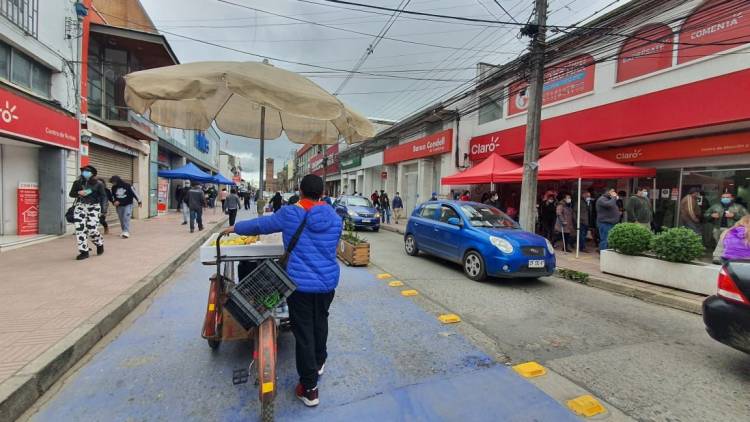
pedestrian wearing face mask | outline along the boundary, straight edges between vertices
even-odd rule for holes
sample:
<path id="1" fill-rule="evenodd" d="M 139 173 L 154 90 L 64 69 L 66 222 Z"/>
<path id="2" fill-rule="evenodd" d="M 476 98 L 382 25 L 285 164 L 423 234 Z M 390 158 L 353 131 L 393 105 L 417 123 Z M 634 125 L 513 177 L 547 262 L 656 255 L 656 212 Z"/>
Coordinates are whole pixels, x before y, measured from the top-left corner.
<path id="1" fill-rule="evenodd" d="M 587 191 L 584 191 L 576 207 L 580 207 L 580 227 L 578 235 L 580 237 L 579 248 L 579 252 L 586 252 L 586 244 L 589 228 L 589 224 L 591 217 L 591 212 L 592 202 L 591 193 Z M 576 216 L 578 212 L 577 208 L 573 208 Z"/>
<path id="2" fill-rule="evenodd" d="M 596 204 L 597 224 L 600 238 L 599 243 L 599 249 L 600 251 L 608 249 L 608 234 L 614 225 L 620 222 L 622 213 L 620 210 L 617 202 L 619 198 L 617 192 L 614 188 L 609 188 L 608 191 L 597 199 Z"/>
<path id="3" fill-rule="evenodd" d="M 81 168 L 81 176 L 73 184 L 68 196 L 76 199 L 74 210 L 75 231 L 79 255 L 75 258 L 80 261 L 89 257 L 89 249 L 88 241 L 91 240 L 96 246 L 97 256 L 104 253 L 103 238 L 98 229 L 99 220 L 102 210 L 106 209 L 108 199 L 104 183 L 96 178 L 97 170 L 92 166 L 88 165 Z"/>
<path id="4" fill-rule="evenodd" d="M 704 216 L 707 222 L 713 225 L 713 237 L 717 244 L 713 254 L 713 259 L 714 263 L 720 263 L 723 250 L 723 246 L 720 240 L 722 233 L 730 228 L 744 216 L 748 214 L 747 210 L 741 205 L 734 202 L 734 197 L 730 192 L 726 192 L 721 195 L 720 202 L 712 205 L 706 212 Z"/>
<path id="5" fill-rule="evenodd" d="M 572 203 L 572 198 L 570 194 L 564 194 L 562 199 L 558 203 L 556 207 L 556 218 L 555 227 L 556 237 L 553 246 L 557 240 L 563 239 L 563 250 L 570 251 L 574 250 L 575 230 Z"/>
<path id="6" fill-rule="evenodd" d="M 504 212 L 506 211 L 502 205 L 497 192 L 493 191 L 490 191 L 488 197 L 484 202 L 484 204 L 491 206 L 500 210 Z"/>
<path id="7" fill-rule="evenodd" d="M 543 200 L 539 207 L 539 213 L 540 223 L 542 231 L 542 235 L 551 242 L 554 242 L 555 238 L 555 233 L 554 228 L 556 220 L 556 205 L 554 193 L 549 191 L 546 192 Z"/>
<path id="8" fill-rule="evenodd" d="M 625 208 L 628 222 L 638 223 L 650 230 L 652 229 L 651 225 L 653 220 L 653 210 L 651 201 L 648 198 L 648 187 L 640 187 L 635 195 L 631 195 L 628 199 Z"/>

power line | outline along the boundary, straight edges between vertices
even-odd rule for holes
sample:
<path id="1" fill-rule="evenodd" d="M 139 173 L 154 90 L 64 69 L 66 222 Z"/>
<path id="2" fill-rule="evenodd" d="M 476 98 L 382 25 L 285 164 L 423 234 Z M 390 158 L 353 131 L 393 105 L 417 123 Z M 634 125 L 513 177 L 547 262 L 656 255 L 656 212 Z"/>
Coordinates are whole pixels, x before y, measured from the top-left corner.
<path id="1" fill-rule="evenodd" d="M 351 79 L 351 76 L 360 69 L 370 55 L 373 54 L 376 48 L 383 38 L 395 23 L 401 13 L 402 12 L 393 12 L 392 15 L 370 45 L 367 48 L 359 60 L 355 65 L 352 70 L 336 89 L 332 95 L 336 95 L 346 86 Z M 407 7 L 411 0 L 402 0 L 398 7 L 404 9 Z"/>
<path id="2" fill-rule="evenodd" d="M 494 3 L 515 23 L 520 25 L 520 22 L 517 21 L 514 17 L 514 16 L 509 13 L 506 9 L 498 0 L 494 0 Z"/>

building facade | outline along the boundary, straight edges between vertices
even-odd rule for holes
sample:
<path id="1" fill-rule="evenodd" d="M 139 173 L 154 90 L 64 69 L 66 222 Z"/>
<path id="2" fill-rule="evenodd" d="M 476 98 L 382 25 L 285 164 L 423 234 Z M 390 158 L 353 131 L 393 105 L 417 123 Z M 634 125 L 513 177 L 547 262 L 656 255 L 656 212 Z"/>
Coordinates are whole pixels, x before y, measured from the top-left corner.
<path id="1" fill-rule="evenodd" d="M 546 70 L 541 129 L 541 155 L 568 140 L 603 157 L 619 162 L 658 169 L 655 179 L 584 181 L 584 187 L 602 191 L 606 184 L 631 193 L 639 186 L 651 186 L 657 227 L 678 225 L 680 198 L 695 187 L 702 193 L 701 206 L 705 209 L 718 202 L 721 193 L 727 191 L 736 195 L 740 204 L 750 204 L 750 110 L 745 103 L 750 90 L 750 61 L 747 57 L 750 40 L 750 3 L 742 1 L 697 1 L 651 1 L 649 14 L 640 13 L 638 5 L 628 4 L 610 13 L 622 22 L 620 30 L 628 36 L 586 35 L 569 35 L 550 42 L 550 50 L 565 52 L 549 63 Z M 505 74 L 501 67 L 480 82 L 470 96 L 456 102 L 462 113 L 458 152 L 474 164 L 493 153 L 518 161 L 522 160 L 526 127 L 526 85 L 517 74 Z M 502 185 L 504 198 L 518 197 L 519 184 Z M 558 191 L 572 189 L 572 184 L 565 180 L 544 184 Z"/>
<path id="2" fill-rule="evenodd" d="M 67 226 L 63 216 L 72 199 L 68 199 L 68 191 L 78 172 L 78 153 L 80 145 L 79 121 L 76 116 L 79 110 L 78 61 L 78 43 L 83 21 L 73 2 L 25 2 L 2 0 L 0 4 L 0 249 L 17 245 L 41 235 L 59 235 L 65 233 Z"/>

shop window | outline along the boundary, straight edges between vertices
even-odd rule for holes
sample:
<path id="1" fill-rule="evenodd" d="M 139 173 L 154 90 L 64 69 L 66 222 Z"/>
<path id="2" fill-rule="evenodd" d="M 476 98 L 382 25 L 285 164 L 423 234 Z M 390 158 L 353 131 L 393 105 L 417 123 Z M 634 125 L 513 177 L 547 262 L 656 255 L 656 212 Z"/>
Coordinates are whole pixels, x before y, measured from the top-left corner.
<path id="1" fill-rule="evenodd" d="M 30 90 L 42 96 L 49 97 L 50 90 L 51 72 L 49 69 L 34 61 L 28 56 L 16 50 L 4 43 L 0 43 L 0 77 L 9 80 L 15 84 Z"/>
<path id="2" fill-rule="evenodd" d="M 91 115 L 102 118 L 103 92 L 102 81 L 103 77 L 101 59 L 99 54 L 100 48 L 98 40 L 91 38 L 89 42 L 88 59 L 88 76 L 87 87 L 88 111 Z"/>
<path id="3" fill-rule="evenodd" d="M 50 91 L 51 79 L 51 75 L 49 71 L 39 66 L 32 66 L 31 86 L 32 90 L 36 93 L 43 96 L 48 96 Z"/>
<path id="4" fill-rule="evenodd" d="M 480 107 L 478 113 L 478 124 L 480 125 L 497 120 L 502 119 L 502 101 L 500 93 L 494 93 L 492 94 L 480 95 L 479 99 Z"/>
<path id="5" fill-rule="evenodd" d="M 31 87 L 31 75 L 32 61 L 25 55 L 13 49 L 11 72 L 11 81 L 19 85 L 29 88 Z"/>
<path id="6" fill-rule="evenodd" d="M 11 49 L 7 45 L 0 43 L 0 77 L 7 79 L 9 74 L 10 64 L 10 59 Z"/>

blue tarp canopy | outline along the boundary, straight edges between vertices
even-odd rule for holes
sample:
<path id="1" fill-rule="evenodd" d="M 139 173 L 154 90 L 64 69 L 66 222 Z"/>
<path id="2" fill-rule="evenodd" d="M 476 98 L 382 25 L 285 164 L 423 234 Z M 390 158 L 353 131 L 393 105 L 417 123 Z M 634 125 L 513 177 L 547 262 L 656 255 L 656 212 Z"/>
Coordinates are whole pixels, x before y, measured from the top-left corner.
<path id="1" fill-rule="evenodd" d="M 218 184 L 231 185 L 235 185 L 235 182 L 227 178 L 220 173 L 217 173 L 214 177 L 214 182 Z"/>
<path id="2" fill-rule="evenodd" d="M 180 179 L 193 181 L 210 183 L 211 182 L 215 182 L 214 176 L 204 172 L 192 163 L 188 163 L 187 165 L 173 170 L 160 170 L 157 176 L 168 179 Z"/>

